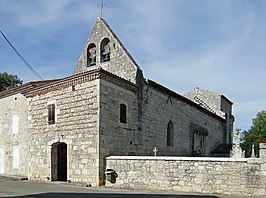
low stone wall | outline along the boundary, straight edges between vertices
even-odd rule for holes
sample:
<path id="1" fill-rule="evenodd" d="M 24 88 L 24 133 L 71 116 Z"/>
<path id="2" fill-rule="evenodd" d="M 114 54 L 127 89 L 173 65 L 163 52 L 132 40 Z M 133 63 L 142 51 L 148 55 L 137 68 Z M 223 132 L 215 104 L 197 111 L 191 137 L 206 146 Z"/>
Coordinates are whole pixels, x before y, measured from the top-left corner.
<path id="1" fill-rule="evenodd" d="M 133 156 L 111 156 L 106 159 L 106 168 L 115 170 L 118 175 L 116 179 L 116 183 L 111 183 L 107 181 L 106 185 L 115 187 L 126 188 L 156 190 L 169 190 L 179 192 L 215 193 L 247 195 L 266 195 L 266 172 L 262 170 L 266 163 L 261 159 L 247 159 L 243 158 L 239 159 L 227 158 L 205 158 L 199 157 L 195 158 L 189 157 L 155 157 Z"/>

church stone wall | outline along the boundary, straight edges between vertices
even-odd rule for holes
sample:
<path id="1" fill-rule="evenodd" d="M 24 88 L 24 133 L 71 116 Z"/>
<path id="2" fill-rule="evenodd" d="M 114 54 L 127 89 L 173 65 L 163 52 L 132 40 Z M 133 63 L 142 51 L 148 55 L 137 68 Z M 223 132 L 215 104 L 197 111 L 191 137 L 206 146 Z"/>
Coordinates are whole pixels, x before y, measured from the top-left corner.
<path id="1" fill-rule="evenodd" d="M 136 124 L 137 113 L 136 111 L 137 107 L 136 94 L 134 91 L 127 90 L 104 80 L 101 80 L 100 93 L 100 104 L 101 108 L 100 113 L 100 123 L 101 138 L 100 136 L 101 144 L 101 154 L 107 156 L 120 154 L 121 155 L 130 155 L 131 152 L 136 154 L 136 144 L 138 144 L 136 137 L 136 133 L 137 129 Z M 125 104 L 127 107 L 127 112 L 126 123 L 120 123 L 120 104 Z"/>
<path id="2" fill-rule="evenodd" d="M 199 105 L 213 112 L 226 120 L 226 124 L 225 129 L 226 127 L 226 133 L 224 139 L 225 143 L 232 144 L 232 137 L 233 129 L 234 117 L 232 114 L 232 107 L 233 103 L 224 96 L 207 90 L 201 90 L 197 88 L 190 92 L 186 94 L 185 95 L 185 96 Z"/>
<path id="3" fill-rule="evenodd" d="M 210 158 L 172 157 L 152 157 L 130 156 L 112 156 L 107 158 L 107 169 L 113 169 L 117 174 L 116 183 L 107 182 L 107 186 L 114 187 L 123 188 L 157 190 L 162 190 L 191 193 L 213 193 L 222 194 L 253 195 L 266 195 L 266 191 L 265 186 L 266 182 L 265 171 L 265 162 L 261 159 L 247 159 L 217 158 Z"/>
<path id="4" fill-rule="evenodd" d="M 99 122 L 98 118 L 99 110 L 99 80 L 95 80 L 71 86 L 32 97 L 30 100 L 29 118 L 30 122 L 30 137 L 29 141 L 31 142 L 28 167 L 29 165 L 29 179 L 38 180 L 51 179 L 52 175 L 51 153 L 52 145 L 56 143 L 63 142 L 67 144 L 67 180 L 74 182 L 78 182 L 87 183 L 93 185 L 98 185 L 99 177 L 98 171 L 99 161 Z M 47 105 L 55 103 L 56 121 L 54 125 L 48 125 L 48 112 Z"/>
<path id="5" fill-rule="evenodd" d="M 228 100 L 227 100 L 223 97 L 221 97 L 221 110 L 226 113 L 229 115 L 227 116 L 230 116 L 232 112 L 232 103 L 229 103 Z"/>
<path id="6" fill-rule="evenodd" d="M 28 174 L 28 147 L 29 149 L 28 125 L 27 121 L 28 117 L 28 110 L 27 112 L 28 104 L 27 99 L 21 94 L 17 94 L 1 99 L 0 100 L 0 148 L 2 152 L 3 156 L 0 156 L 2 158 L 0 163 L 2 166 L 0 169 L 2 169 L 4 174 L 16 175 L 20 175 L 25 176 Z M 14 123 L 13 118 L 16 114 L 17 118 L 17 124 Z M 14 135 L 13 128 L 17 126 L 17 130 Z M 16 153 L 14 152 L 16 149 Z"/>
<path id="7" fill-rule="evenodd" d="M 135 90 L 129 90 L 104 80 L 101 80 L 100 85 L 100 157 L 101 155 L 100 163 L 100 178 L 102 178 L 104 183 L 105 160 L 106 157 L 112 155 L 132 155 L 141 154 L 138 151 L 139 142 L 138 141 L 136 121 L 137 117 L 136 118 L 137 113 L 136 111 L 137 107 L 136 94 Z M 120 123 L 120 104 L 126 104 L 127 110 L 126 123 Z"/>
<path id="8" fill-rule="evenodd" d="M 203 152 L 203 156 L 209 156 L 209 152 L 219 143 L 223 143 L 225 130 L 224 127 L 224 121 L 198 108 L 188 103 L 162 91 L 160 91 L 146 84 L 143 93 L 143 127 L 142 132 L 143 140 L 142 140 L 145 151 L 148 154 L 152 154 L 155 146 L 158 150 L 158 155 L 163 155 L 188 156 L 192 156 L 192 148 L 195 151 L 199 149 Z M 167 128 L 169 121 L 172 121 L 174 130 L 173 140 L 173 146 L 167 146 Z M 204 137 L 194 133 L 193 128 L 195 125 L 203 128 L 208 131 L 208 135 Z"/>
<path id="9" fill-rule="evenodd" d="M 227 121 L 226 126 L 227 135 L 226 136 L 226 143 L 232 144 L 233 125 L 233 124 L 235 120 L 234 116 L 232 114 L 232 104 L 228 99 L 223 96 L 221 98 L 221 110 L 225 113 L 224 115 Z"/>

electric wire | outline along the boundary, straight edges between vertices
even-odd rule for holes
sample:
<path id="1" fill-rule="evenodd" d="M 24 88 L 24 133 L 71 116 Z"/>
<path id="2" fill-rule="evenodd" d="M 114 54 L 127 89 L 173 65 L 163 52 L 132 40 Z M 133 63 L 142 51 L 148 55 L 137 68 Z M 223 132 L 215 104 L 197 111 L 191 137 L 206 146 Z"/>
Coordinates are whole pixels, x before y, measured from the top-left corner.
<path id="1" fill-rule="evenodd" d="M 39 79 L 44 80 L 33 68 L 22 56 L 12 44 L 7 38 L 1 30 L 0 31 L 0 32 L 4 38 L 11 47 L 19 57 L 26 66 L 36 75 Z"/>

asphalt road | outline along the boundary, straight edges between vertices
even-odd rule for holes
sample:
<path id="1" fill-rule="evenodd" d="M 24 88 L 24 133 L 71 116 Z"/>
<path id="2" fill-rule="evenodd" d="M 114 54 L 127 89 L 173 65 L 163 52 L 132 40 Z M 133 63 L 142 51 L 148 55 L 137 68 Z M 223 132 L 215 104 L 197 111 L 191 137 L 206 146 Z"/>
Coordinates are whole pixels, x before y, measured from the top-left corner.
<path id="1" fill-rule="evenodd" d="M 79 186 L 69 185 L 65 183 L 53 182 L 47 182 L 25 181 L 16 181 L 12 179 L 3 177 L 0 176 L 0 197 L 5 197 L 28 198 L 121 198 L 125 197 L 130 198 L 244 198 L 244 196 L 237 196 L 215 195 L 187 194 L 180 193 L 166 192 L 156 192 L 142 191 L 130 190 L 114 189 L 103 187 L 99 188 L 83 187 Z"/>

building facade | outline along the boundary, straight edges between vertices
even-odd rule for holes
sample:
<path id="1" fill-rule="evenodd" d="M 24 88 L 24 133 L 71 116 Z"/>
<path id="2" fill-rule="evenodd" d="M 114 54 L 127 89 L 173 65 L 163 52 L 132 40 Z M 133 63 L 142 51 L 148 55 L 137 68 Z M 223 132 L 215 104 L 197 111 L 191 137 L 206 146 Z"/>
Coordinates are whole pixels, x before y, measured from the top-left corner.
<path id="1" fill-rule="evenodd" d="M 213 151 L 221 144 L 230 144 L 233 123 L 232 104 L 225 96 L 217 94 L 212 98 L 207 93 L 190 92 L 185 97 L 153 81 L 144 78 L 142 71 L 108 25 L 102 18 L 98 18 L 89 38 L 83 50 L 72 75 L 63 79 L 39 82 L 32 86 L 27 85 L 0 93 L 1 120 L 0 124 L 0 173 L 26 175 L 29 179 L 42 180 L 81 182 L 96 186 L 105 184 L 106 157 L 117 155 L 152 155 L 155 147 L 158 151 L 157 155 L 166 156 L 211 156 Z"/>

